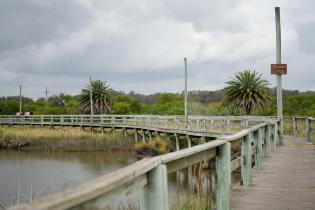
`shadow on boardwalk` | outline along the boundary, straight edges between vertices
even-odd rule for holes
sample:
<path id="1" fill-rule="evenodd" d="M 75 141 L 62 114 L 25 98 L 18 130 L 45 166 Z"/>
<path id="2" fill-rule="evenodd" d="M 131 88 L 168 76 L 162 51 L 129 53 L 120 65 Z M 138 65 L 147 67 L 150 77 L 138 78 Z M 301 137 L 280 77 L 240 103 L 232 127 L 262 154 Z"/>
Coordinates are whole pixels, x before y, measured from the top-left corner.
<path id="1" fill-rule="evenodd" d="M 284 145 L 275 151 L 271 152 L 270 156 L 265 159 L 262 169 L 257 170 L 253 168 L 252 175 L 252 184 L 250 187 L 234 186 L 232 192 L 232 209 L 237 210 L 315 210 L 315 145 L 307 142 L 303 139 L 290 136 L 285 136 L 284 141 Z"/>

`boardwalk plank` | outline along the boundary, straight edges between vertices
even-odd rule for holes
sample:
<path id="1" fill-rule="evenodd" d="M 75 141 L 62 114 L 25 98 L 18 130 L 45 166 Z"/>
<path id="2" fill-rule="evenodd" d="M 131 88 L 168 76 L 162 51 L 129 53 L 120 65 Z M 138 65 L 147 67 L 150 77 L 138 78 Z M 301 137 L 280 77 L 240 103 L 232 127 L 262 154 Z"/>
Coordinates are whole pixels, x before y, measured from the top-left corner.
<path id="1" fill-rule="evenodd" d="M 261 169 L 252 169 L 252 185 L 248 187 L 238 186 L 234 186 L 232 192 L 232 209 L 235 210 L 291 210 L 315 210 L 315 145 L 306 142 L 304 139 L 286 136 L 284 141 L 285 145 L 270 153 L 270 157 L 266 158 Z"/>

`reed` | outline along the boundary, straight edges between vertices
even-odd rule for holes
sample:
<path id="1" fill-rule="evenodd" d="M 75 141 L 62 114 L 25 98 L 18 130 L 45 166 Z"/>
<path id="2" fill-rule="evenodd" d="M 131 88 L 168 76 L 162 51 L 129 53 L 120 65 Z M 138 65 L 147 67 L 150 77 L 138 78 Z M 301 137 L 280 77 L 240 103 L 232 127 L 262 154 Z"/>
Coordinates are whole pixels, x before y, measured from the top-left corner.
<path id="1" fill-rule="evenodd" d="M 122 133 L 118 132 L 114 133 L 107 133 L 103 134 L 99 132 L 95 132 L 79 129 L 81 128 L 68 128 L 70 127 L 62 128 L 63 127 L 52 129 L 39 127 L 35 128 L 25 127 L 8 127 L 6 128 L 0 128 L 0 148 L 7 149 L 22 149 L 33 148 L 49 150 L 76 151 L 93 151 L 116 150 L 133 150 L 134 147 L 131 138 L 125 137 Z"/>
<path id="2" fill-rule="evenodd" d="M 175 199 L 175 202 L 171 205 L 171 209 L 174 210 L 210 210 L 215 209 L 215 194 L 211 193 L 212 194 L 206 193 L 201 193 L 199 194 L 195 194 L 179 195 L 178 194 L 177 199 Z"/>

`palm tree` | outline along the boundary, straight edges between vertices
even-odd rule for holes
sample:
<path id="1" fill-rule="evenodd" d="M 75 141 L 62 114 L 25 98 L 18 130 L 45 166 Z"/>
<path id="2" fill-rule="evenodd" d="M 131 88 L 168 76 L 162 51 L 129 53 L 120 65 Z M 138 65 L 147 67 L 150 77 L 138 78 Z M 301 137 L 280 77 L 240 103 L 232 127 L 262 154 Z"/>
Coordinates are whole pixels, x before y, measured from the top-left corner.
<path id="1" fill-rule="evenodd" d="M 80 99 L 80 107 L 83 112 L 88 114 L 91 113 L 90 96 L 90 89 L 92 86 L 92 92 L 93 110 L 95 114 L 101 114 L 108 113 L 112 110 L 114 99 L 112 92 L 112 91 L 105 81 L 98 80 L 94 80 L 91 82 L 92 83 L 87 85 L 87 87 L 81 90 Z"/>
<path id="2" fill-rule="evenodd" d="M 244 108 L 246 115 L 250 115 L 254 108 L 261 108 L 267 105 L 269 101 L 268 88 L 270 84 L 268 81 L 261 79 L 261 75 L 254 71 L 253 72 L 249 70 L 245 70 L 245 71 L 237 73 L 234 78 L 230 81 L 226 82 L 227 86 L 225 89 L 224 103 L 233 107 L 240 108 Z"/>

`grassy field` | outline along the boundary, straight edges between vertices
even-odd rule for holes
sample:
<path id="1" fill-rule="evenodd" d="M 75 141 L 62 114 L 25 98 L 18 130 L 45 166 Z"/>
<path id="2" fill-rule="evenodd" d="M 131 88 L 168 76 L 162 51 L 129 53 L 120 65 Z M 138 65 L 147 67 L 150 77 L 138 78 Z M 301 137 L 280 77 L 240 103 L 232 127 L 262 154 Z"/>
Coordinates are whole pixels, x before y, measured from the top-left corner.
<path id="1" fill-rule="evenodd" d="M 134 150 L 134 143 L 130 138 L 126 137 L 120 132 L 111 133 L 111 132 L 103 134 L 99 132 L 93 132 L 89 130 L 83 130 L 79 128 L 68 128 L 70 127 L 62 128 L 62 127 L 51 129 L 52 128 L 39 127 L 31 128 L 26 126 L 24 127 L 4 127 L 0 128 L 0 148 L 5 149 L 28 149 L 32 148 L 50 150 L 73 151 L 95 151 L 118 150 Z"/>

